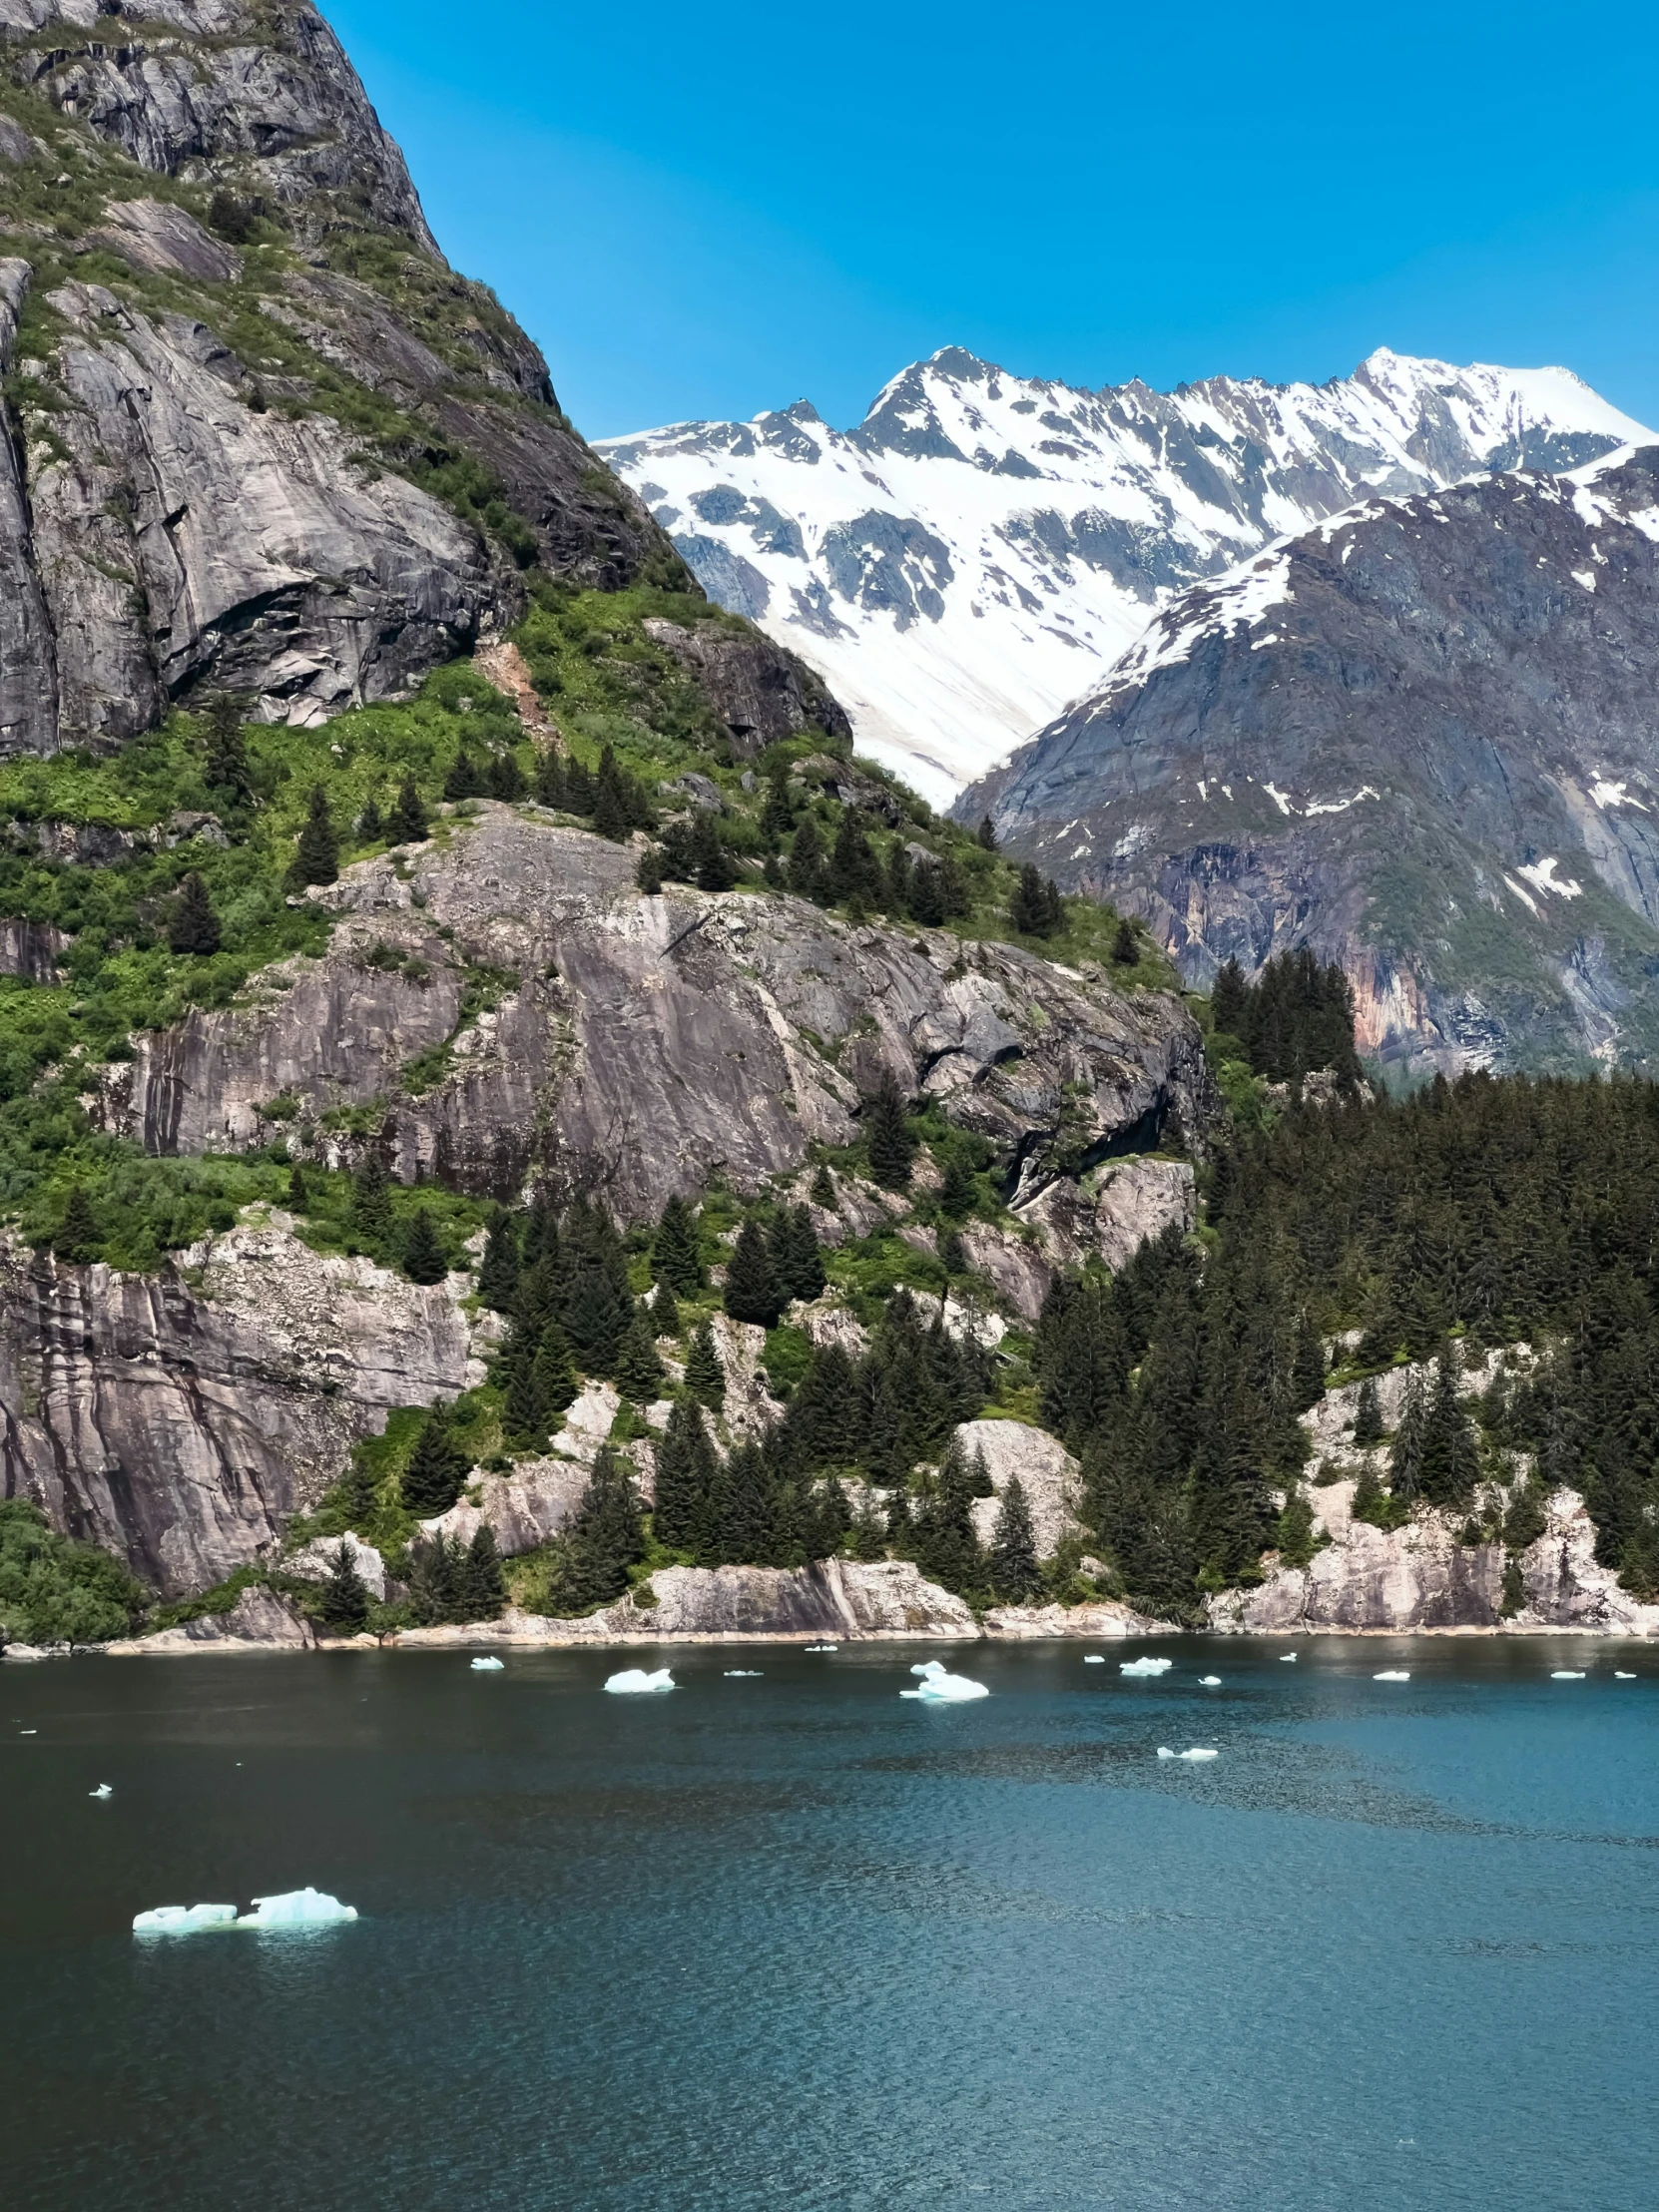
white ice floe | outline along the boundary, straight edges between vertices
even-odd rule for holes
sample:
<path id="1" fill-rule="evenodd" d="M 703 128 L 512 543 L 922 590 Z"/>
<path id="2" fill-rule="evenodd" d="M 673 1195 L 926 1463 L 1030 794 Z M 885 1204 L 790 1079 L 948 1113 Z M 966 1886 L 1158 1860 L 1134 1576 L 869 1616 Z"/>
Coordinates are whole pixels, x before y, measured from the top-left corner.
<path id="1" fill-rule="evenodd" d="M 1159 1676 L 1171 1669 L 1173 1661 L 1167 1658 L 1143 1656 L 1134 1660 L 1120 1663 L 1120 1674 L 1132 1677 L 1146 1677 Z"/>
<path id="2" fill-rule="evenodd" d="M 109 1799 L 113 1794 L 112 1786 L 102 1783 L 89 1793 L 89 1796 L 95 1799 L 104 1800 Z"/>
<path id="3" fill-rule="evenodd" d="M 762 1677 L 764 1670 L 725 1670 L 725 1678 L 732 1679 L 757 1679 Z"/>
<path id="4" fill-rule="evenodd" d="M 238 1919 L 238 1908 L 233 1904 L 199 1904 L 189 1907 L 176 1905 L 162 1906 L 136 1915 L 132 1924 L 134 1931 L 141 1933 L 184 1933 L 204 1928 L 234 1926 Z"/>
<path id="5" fill-rule="evenodd" d="M 827 1644 L 817 1644 L 803 1647 L 804 1651 L 808 1653 L 820 1654 L 834 1653 L 838 1651 L 838 1644 L 829 1643 Z"/>
<path id="6" fill-rule="evenodd" d="M 497 1656 L 481 1656 L 472 1658 L 470 1665 L 472 1671 L 502 1671 L 505 1663 Z"/>
<path id="7" fill-rule="evenodd" d="M 1581 1680 L 1586 1678 L 1583 1670 L 1553 1670 L 1551 1676 L 1551 1680 Z"/>
<path id="8" fill-rule="evenodd" d="M 1624 1680 L 1638 1679 L 1635 1673 L 1623 1670 L 1614 1670 L 1614 1678 Z"/>
<path id="9" fill-rule="evenodd" d="M 935 1702 L 964 1702 L 986 1697 L 989 1693 L 984 1685 L 967 1678 L 948 1673 L 939 1661 L 931 1661 L 913 1666 L 910 1673 L 921 1678 L 918 1687 L 912 1690 L 900 1690 L 899 1697 Z"/>
<path id="10" fill-rule="evenodd" d="M 328 1926 L 355 1922 L 358 1916 L 355 1908 L 341 1903 L 335 1898 L 308 1886 L 299 1891 L 253 1899 L 254 1912 L 235 1923 L 239 1927 L 266 1929 Z"/>
<path id="11" fill-rule="evenodd" d="M 1212 1687 L 1221 1686 L 1221 1678 L 1211 1675 L 1200 1678 L 1201 1686 Z"/>
<path id="12" fill-rule="evenodd" d="M 1208 1748 L 1192 1748 L 1176 1754 L 1170 1747 L 1158 1747 L 1157 1756 L 1160 1760 L 1175 1760 L 1194 1763 L 1211 1761 L 1219 1756 L 1218 1750 Z"/>
<path id="13" fill-rule="evenodd" d="M 1281 1663 L 1296 1663 L 1299 1655 L 1295 1653 L 1286 1654 L 1280 1655 Z"/>
<path id="14" fill-rule="evenodd" d="M 634 1668 L 620 1671 L 608 1678 L 604 1686 L 606 1691 L 615 1694 L 646 1694 L 673 1690 L 676 1686 L 671 1671 L 666 1668 L 654 1671 Z"/>
<path id="15" fill-rule="evenodd" d="M 1404 1682 L 1410 1679 L 1409 1671 L 1403 1670 L 1384 1670 L 1375 1674 L 1373 1680 L 1383 1682 Z"/>
<path id="16" fill-rule="evenodd" d="M 1090 1654 L 1084 1655 L 1083 1664 L 1105 1665 L 1104 1655 Z"/>

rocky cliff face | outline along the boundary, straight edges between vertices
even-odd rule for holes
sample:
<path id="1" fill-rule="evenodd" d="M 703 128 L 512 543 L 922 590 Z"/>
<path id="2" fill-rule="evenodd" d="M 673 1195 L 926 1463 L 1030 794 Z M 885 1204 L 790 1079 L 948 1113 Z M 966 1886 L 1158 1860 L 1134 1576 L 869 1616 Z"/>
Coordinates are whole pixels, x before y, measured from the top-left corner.
<path id="1" fill-rule="evenodd" d="M 1173 995 L 1120 996 L 1101 976 L 1069 972 L 1011 945 L 842 922 L 796 898 L 672 889 L 642 896 L 629 848 L 489 803 L 440 841 L 350 868 L 323 898 L 343 916 L 326 955 L 266 971 L 241 1005 L 135 1041 L 136 1058 L 110 1068 L 99 1110 L 106 1128 L 158 1152 L 240 1149 L 284 1135 L 317 1155 L 351 1147 L 314 1124 L 329 1107 L 378 1105 L 379 1139 L 406 1180 L 431 1173 L 475 1191 L 515 1192 L 533 1162 L 571 1188 L 599 1189 L 623 1221 L 654 1216 L 671 1193 L 694 1193 L 718 1172 L 746 1191 L 802 1165 L 811 1141 L 849 1142 L 860 1100 L 883 1070 L 997 1146 L 1017 1206 L 1113 1154 L 1149 1149 L 1171 1113 L 1201 1132 L 1212 1110 L 1198 1032 Z M 500 1002 L 463 1025 L 460 1006 L 470 977 L 495 977 Z M 403 1071 L 434 1048 L 448 1051 L 447 1071 L 423 1091 Z M 421 963 L 421 981 L 369 954 L 388 944 Z"/>
<path id="2" fill-rule="evenodd" d="M 1033 856 L 1063 881 L 1139 911 L 1199 986 L 1231 955 L 1252 971 L 1273 953 L 1305 942 L 1344 964 L 1356 988 L 1362 1047 L 1404 1069 L 1652 1063 L 1659 1039 L 1652 975 L 1659 948 L 1659 775 L 1650 704 L 1659 657 L 1659 447 L 1562 477 L 1509 476 L 1362 507 L 1175 602 L 1109 680 L 964 801 L 963 814 L 989 808 L 1012 851 Z"/>
<path id="3" fill-rule="evenodd" d="M 488 291 L 451 272 L 432 239 L 407 172 L 331 31 L 306 0 L 0 0 L 0 371 L 10 379 L 0 447 L 0 752 L 119 743 L 205 683 L 251 694 L 261 719 L 312 723 L 348 705 L 401 694 L 424 670 L 483 639 L 522 612 L 524 563 L 608 590 L 641 579 L 698 592 L 659 528 L 575 433 L 557 405 L 541 355 Z M 814 682 L 787 655 L 754 635 L 728 646 L 730 690 L 762 694 Z"/>

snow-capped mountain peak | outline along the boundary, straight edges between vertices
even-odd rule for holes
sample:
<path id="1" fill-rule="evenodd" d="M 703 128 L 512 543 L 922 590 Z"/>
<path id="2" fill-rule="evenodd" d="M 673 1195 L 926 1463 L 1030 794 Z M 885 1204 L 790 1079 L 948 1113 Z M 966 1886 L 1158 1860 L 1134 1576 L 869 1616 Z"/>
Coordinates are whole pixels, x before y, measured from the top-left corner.
<path id="1" fill-rule="evenodd" d="M 941 806 L 1101 678 L 1170 598 L 1371 495 L 1408 495 L 1507 467 L 1563 471 L 1652 435 L 1563 368 L 1460 367 L 1378 349 L 1350 376 L 1317 386 L 1215 377 L 1162 394 L 1138 381 L 1094 391 L 1011 374 L 955 346 L 895 374 L 855 430 L 834 431 L 806 399 L 748 422 L 686 422 L 608 442 L 600 449 L 654 509 L 713 598 L 753 618 L 817 666 L 850 711 L 861 744 Z"/>

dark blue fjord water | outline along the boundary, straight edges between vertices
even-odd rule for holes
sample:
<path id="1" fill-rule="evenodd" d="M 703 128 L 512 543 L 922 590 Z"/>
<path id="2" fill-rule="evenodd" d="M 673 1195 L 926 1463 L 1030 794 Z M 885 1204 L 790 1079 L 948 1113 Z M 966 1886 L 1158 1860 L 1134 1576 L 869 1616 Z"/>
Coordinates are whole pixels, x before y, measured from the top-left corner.
<path id="1" fill-rule="evenodd" d="M 672 1696 L 624 1700 L 600 1692 L 614 1655 L 511 1654 L 499 1676 L 441 1654 L 98 1661 L 0 1669 L 0 2197 L 11 2212 L 204 2212 L 210 2207 L 396 2212 L 680 2212 L 680 2208 L 1188 2208 L 1217 2212 L 1595 2212 L 1659 2199 L 1659 1653 L 1600 1643 L 1330 1640 L 1298 1646 L 1180 1641 L 1163 1680 L 1127 1682 L 1074 1647 L 958 1652 L 994 1695 L 957 1709 L 899 1702 L 911 1648 L 677 1652 Z M 361 1923 L 338 1931 L 135 1940 L 131 1915 L 158 1902 L 234 1901 L 310 1882 L 359 1906 Z M 1208 1767 L 1157 1761 L 1156 1746 L 1218 1745 Z"/>

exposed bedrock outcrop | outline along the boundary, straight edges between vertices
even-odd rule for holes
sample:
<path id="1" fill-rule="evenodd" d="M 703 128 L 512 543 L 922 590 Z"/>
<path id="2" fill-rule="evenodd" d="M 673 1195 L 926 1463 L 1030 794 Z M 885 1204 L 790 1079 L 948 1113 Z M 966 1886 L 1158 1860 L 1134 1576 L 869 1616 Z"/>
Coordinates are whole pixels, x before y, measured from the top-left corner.
<path id="1" fill-rule="evenodd" d="M 1146 1149 L 1172 1114 L 1195 1133 L 1209 1122 L 1212 1099 L 1196 1027 L 1172 995 L 1133 996 L 1004 944 L 843 923 L 795 898 L 673 888 L 649 898 L 635 889 L 632 851 L 492 804 L 406 858 L 358 863 L 324 897 L 342 916 L 327 954 L 265 971 L 241 1005 L 136 1041 L 136 1059 L 112 1069 L 101 1108 L 105 1126 L 161 1152 L 240 1148 L 297 1128 L 262 1111 L 276 1098 L 298 1105 L 297 1125 L 333 1106 L 384 1103 L 381 1142 L 406 1179 L 428 1173 L 478 1191 L 514 1192 L 533 1165 L 602 1193 L 622 1219 L 640 1219 L 720 1171 L 744 1189 L 802 1165 L 812 1141 L 848 1142 L 861 1098 L 884 1070 L 1001 1149 L 1015 1205 L 1025 1205 L 1103 1157 Z M 1190 1171 L 1148 1162 L 1175 1199 L 1135 1199 L 1136 1218 L 1161 1218 L 1190 1204 Z M 501 1002 L 467 1028 L 455 1028 L 468 973 L 497 977 Z M 402 1070 L 447 1040 L 450 1071 L 427 1092 L 411 1096 Z M 428 973 L 423 984 L 367 957 L 381 940 L 417 957 Z M 1072 1227 L 1104 1201 L 1083 1193 L 1050 1209 Z"/>
<path id="2" fill-rule="evenodd" d="M 245 1225 L 181 1256 L 181 1265 L 151 1279 L 71 1267 L 9 1247 L 0 1253 L 0 1489 L 41 1503 L 56 1525 L 118 1553 L 166 1596 L 185 1594 L 220 1580 L 235 1567 L 276 1551 L 285 1521 L 338 1475 L 354 1437 L 380 1428 L 390 1407 L 454 1394 L 484 1375 L 452 1285 L 421 1289 L 364 1261 L 314 1255 L 279 1221 Z"/>

